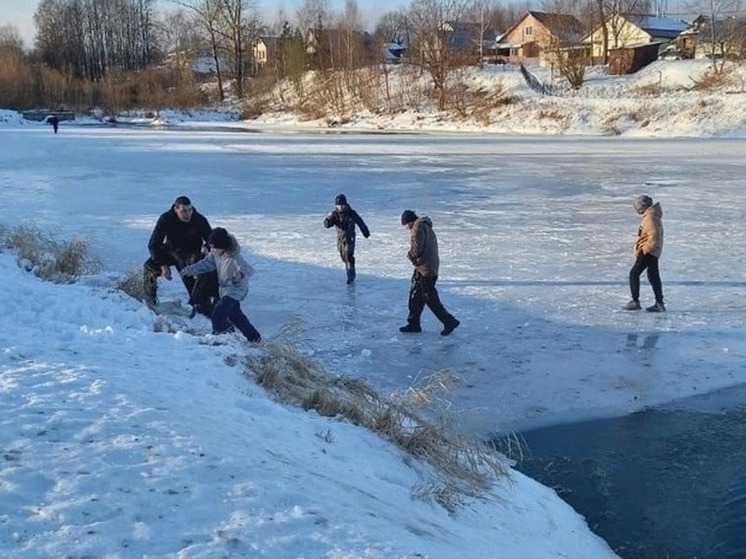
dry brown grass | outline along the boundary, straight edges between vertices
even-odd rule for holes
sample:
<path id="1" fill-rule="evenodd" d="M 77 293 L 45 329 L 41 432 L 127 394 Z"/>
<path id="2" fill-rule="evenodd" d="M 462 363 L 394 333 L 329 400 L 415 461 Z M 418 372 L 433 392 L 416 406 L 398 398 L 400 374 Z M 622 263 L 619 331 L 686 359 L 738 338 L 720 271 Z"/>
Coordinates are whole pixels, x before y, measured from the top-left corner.
<path id="1" fill-rule="evenodd" d="M 75 237 L 69 241 L 61 241 L 34 225 L 22 225 L 11 229 L 2 228 L 3 242 L 4 246 L 16 252 L 18 256 L 19 265 L 43 279 L 57 283 L 72 283 L 82 275 L 97 273 L 103 268 L 101 262 L 90 254 L 90 247 L 87 239 Z"/>
<path id="2" fill-rule="evenodd" d="M 447 87 L 445 91 L 447 108 L 461 118 L 466 119 L 472 119 L 485 126 L 490 125 L 495 114 L 495 109 L 516 103 L 518 99 L 509 93 L 500 82 L 488 88 L 484 87 L 474 88 L 462 81 L 457 81 Z"/>
<path id="3" fill-rule="evenodd" d="M 700 79 L 696 80 L 693 79 L 694 84 L 690 89 L 694 91 L 704 91 L 704 92 L 721 90 L 732 84 L 734 81 L 734 68 L 730 66 L 725 66 L 721 71 L 711 69 L 703 75 Z"/>
<path id="4" fill-rule="evenodd" d="M 123 278 L 118 281 L 117 288 L 131 297 L 143 302 L 145 298 L 145 293 L 143 283 L 143 269 L 134 269 L 127 272 Z"/>
<path id="5" fill-rule="evenodd" d="M 631 91 L 632 94 L 638 96 L 653 97 L 657 97 L 661 96 L 663 92 L 663 87 L 659 84 L 647 84 L 634 87 Z"/>
<path id="6" fill-rule="evenodd" d="M 409 456 L 420 460 L 426 471 L 426 479 L 412 491 L 416 497 L 435 502 L 452 512 L 467 498 L 480 498 L 492 495 L 491 488 L 496 478 L 507 476 L 508 468 L 505 459 L 491 447 L 478 440 L 470 438 L 460 431 L 449 402 L 444 397 L 454 381 L 453 372 L 445 371 L 429 375 L 410 389 L 384 397 L 365 381 L 329 373 L 316 361 L 300 352 L 296 343 L 291 338 L 300 331 L 300 324 L 294 323 L 274 338 L 263 342 L 261 352 L 248 356 L 246 374 L 270 392 L 280 401 L 293 403 L 328 417 L 340 417 L 372 431 L 397 446 Z"/>

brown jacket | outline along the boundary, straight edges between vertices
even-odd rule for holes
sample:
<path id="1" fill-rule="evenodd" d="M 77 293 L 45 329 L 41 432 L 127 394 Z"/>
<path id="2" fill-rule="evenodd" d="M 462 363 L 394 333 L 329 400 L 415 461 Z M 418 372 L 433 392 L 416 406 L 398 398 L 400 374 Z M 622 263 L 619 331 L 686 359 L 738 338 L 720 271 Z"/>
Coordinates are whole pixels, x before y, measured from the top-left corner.
<path id="1" fill-rule="evenodd" d="M 432 228 L 432 221 L 426 216 L 422 216 L 417 219 L 410 231 L 410 247 L 407 256 L 420 274 L 427 277 L 437 277 L 439 270 L 439 255 L 437 238 Z"/>
<path id="2" fill-rule="evenodd" d="M 637 239 L 636 239 L 634 252 L 636 257 L 642 255 L 651 254 L 657 257 L 661 256 L 663 245 L 664 234 L 662 222 L 662 210 L 660 204 L 657 202 L 643 213 Z"/>

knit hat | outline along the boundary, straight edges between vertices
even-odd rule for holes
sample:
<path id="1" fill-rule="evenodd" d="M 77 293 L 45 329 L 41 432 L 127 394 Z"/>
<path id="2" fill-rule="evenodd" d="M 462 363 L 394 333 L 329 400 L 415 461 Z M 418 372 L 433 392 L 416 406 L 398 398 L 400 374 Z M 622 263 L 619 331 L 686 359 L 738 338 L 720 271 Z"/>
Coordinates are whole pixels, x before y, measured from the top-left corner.
<path id="1" fill-rule="evenodd" d="M 181 196 L 177 197 L 174 203 L 174 205 L 180 205 L 191 206 L 191 200 L 186 196 Z"/>
<path id="2" fill-rule="evenodd" d="M 633 206 L 635 210 L 639 213 L 643 212 L 653 204 L 652 198 L 647 195 L 641 195 L 636 197 L 633 201 Z"/>
<path id="3" fill-rule="evenodd" d="M 402 213 L 401 218 L 401 224 L 404 225 L 413 222 L 417 219 L 417 216 L 414 211 L 410 210 L 406 210 Z"/>
<path id="4" fill-rule="evenodd" d="M 230 248 L 231 243 L 229 237 L 227 230 L 223 228 L 215 228 L 210 235 L 208 240 L 208 244 L 212 247 L 225 250 Z"/>
<path id="5" fill-rule="evenodd" d="M 345 195 L 346 194 L 338 194 L 335 198 L 335 205 L 347 205 L 347 199 Z"/>

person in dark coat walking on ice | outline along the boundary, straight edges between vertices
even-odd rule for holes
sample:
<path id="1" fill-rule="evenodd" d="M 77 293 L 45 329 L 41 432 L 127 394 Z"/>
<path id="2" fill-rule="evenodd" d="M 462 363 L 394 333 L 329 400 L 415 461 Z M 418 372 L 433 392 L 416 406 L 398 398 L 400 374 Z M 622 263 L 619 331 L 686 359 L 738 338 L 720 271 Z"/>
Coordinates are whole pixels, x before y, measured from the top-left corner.
<path id="1" fill-rule="evenodd" d="M 323 220 L 325 228 L 337 227 L 337 246 L 341 259 L 345 265 L 348 285 L 352 285 L 356 277 L 355 262 L 356 225 L 360 230 L 363 236 L 367 239 L 370 235 L 368 227 L 356 211 L 350 207 L 345 194 L 338 194 L 335 199 L 335 208 Z"/>
<path id="2" fill-rule="evenodd" d="M 426 216 L 418 217 L 412 210 L 405 210 L 401 217 L 401 223 L 410 233 L 410 246 L 407 257 L 414 266 L 409 295 L 407 324 L 399 329 L 402 333 L 416 333 L 421 332 L 421 315 L 426 305 L 444 325 L 440 335 L 448 336 L 460 325 L 459 321 L 447 311 L 440 300 L 436 286 L 439 270 L 439 255 L 437 238 L 433 230 L 430 218 Z"/>
<path id="3" fill-rule="evenodd" d="M 213 334 L 221 334 L 227 332 L 234 326 L 239 329 L 249 342 L 261 342 L 261 336 L 241 309 L 241 302 L 247 295 L 249 278 L 254 274 L 254 270 L 240 254 L 240 247 L 234 236 L 229 234 L 224 228 L 215 228 L 209 236 L 210 253 L 203 259 L 181 270 L 182 277 L 217 272 L 220 299 L 214 309 L 212 316 L 212 322 Z"/>
<path id="4" fill-rule="evenodd" d="M 157 277 L 164 277 L 167 281 L 172 279 L 171 266 L 176 266 L 178 271 L 203 258 L 207 251 L 207 243 L 212 229 L 207 219 L 195 209 L 187 196 L 179 196 L 169 210 L 160 215 L 148 243 L 150 258 L 145 262 L 143 272 L 143 286 L 145 303 L 154 308 L 157 303 Z M 213 304 L 218 295 L 217 275 L 213 273 L 202 276 L 196 280 L 192 277 L 182 276 L 182 280 L 190 296 L 189 304 L 193 306 L 193 312 L 199 312 L 209 318 L 212 313 Z"/>
<path id="5" fill-rule="evenodd" d="M 53 115 L 49 116 L 47 120 L 48 124 L 51 124 L 53 128 L 54 134 L 58 134 L 59 119 L 57 116 Z"/>
<path id="6" fill-rule="evenodd" d="M 662 252 L 664 234 L 662 220 L 662 208 L 658 202 L 654 203 L 651 197 L 646 195 L 641 195 L 633 200 L 633 207 L 641 217 L 641 221 L 634 247 L 635 262 L 629 273 L 629 282 L 632 299 L 624 306 L 624 310 L 641 310 L 640 299 L 640 277 L 643 271 L 647 269 L 647 276 L 655 297 L 655 304 L 645 309 L 650 312 L 665 312 L 662 285 L 659 270 L 659 262 Z"/>

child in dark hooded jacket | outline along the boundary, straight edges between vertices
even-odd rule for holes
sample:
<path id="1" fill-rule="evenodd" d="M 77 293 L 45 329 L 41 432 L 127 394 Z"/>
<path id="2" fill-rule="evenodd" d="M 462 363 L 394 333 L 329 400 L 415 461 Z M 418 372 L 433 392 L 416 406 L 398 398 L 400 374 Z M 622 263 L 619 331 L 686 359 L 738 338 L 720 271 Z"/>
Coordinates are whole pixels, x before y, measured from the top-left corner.
<path id="1" fill-rule="evenodd" d="M 231 326 L 238 328 L 249 342 L 260 342 L 262 337 L 243 312 L 240 303 L 246 296 L 248 292 L 248 281 L 255 271 L 240 254 L 240 247 L 234 236 L 229 234 L 224 228 L 215 228 L 209 236 L 208 244 L 211 250 L 205 258 L 181 270 L 182 275 L 197 275 L 213 271 L 217 271 L 220 298 L 213 311 L 212 318 L 213 334 L 220 334 L 230 330 Z"/>
<path id="2" fill-rule="evenodd" d="M 335 208 L 324 219 L 323 223 L 325 228 L 337 227 L 337 246 L 340 257 L 345 265 L 348 285 L 352 285 L 356 277 L 355 258 L 356 225 L 366 239 L 370 237 L 370 232 L 367 226 L 360 216 L 349 204 L 344 194 L 338 194 L 335 198 Z"/>

